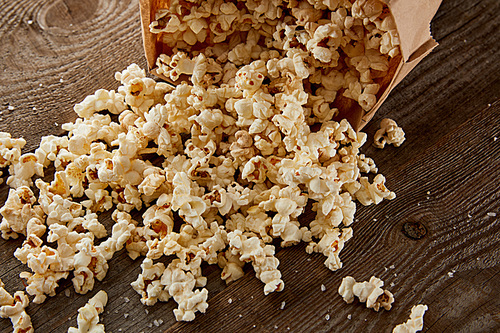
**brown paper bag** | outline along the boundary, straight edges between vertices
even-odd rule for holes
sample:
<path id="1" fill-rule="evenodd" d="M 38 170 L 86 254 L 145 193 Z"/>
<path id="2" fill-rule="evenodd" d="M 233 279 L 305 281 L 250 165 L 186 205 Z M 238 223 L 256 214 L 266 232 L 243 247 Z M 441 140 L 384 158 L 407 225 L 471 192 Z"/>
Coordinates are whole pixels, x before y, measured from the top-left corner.
<path id="1" fill-rule="evenodd" d="M 368 112 L 364 111 L 359 105 L 352 100 L 342 97 L 337 101 L 344 106 L 339 108 L 341 111 L 337 119 L 347 118 L 353 127 L 357 130 L 361 130 L 372 118 L 392 90 L 418 63 L 434 49 L 439 44 L 431 37 L 430 23 L 443 0 L 385 0 L 395 20 L 400 40 L 401 55 L 391 58 L 389 73 L 381 83 L 381 88 L 377 96 L 378 100 L 374 107 Z M 156 72 L 156 60 L 159 55 L 166 52 L 162 43 L 158 40 L 158 36 L 149 31 L 149 26 L 154 19 L 155 12 L 159 8 L 167 8 L 170 0 L 140 0 L 140 8 L 144 49 L 149 69 L 151 73 L 171 83 L 171 80 Z"/>

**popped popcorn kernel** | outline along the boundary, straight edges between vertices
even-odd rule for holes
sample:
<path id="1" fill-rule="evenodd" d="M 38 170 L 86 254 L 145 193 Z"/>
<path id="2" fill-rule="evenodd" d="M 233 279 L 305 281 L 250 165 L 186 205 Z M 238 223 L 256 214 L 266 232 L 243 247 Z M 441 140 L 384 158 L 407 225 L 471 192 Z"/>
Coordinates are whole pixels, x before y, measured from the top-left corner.
<path id="1" fill-rule="evenodd" d="M 380 126 L 381 128 L 375 133 L 374 140 L 374 145 L 378 148 L 384 148 L 386 144 L 392 144 L 398 148 L 405 140 L 405 134 L 402 128 L 397 126 L 397 124 L 393 119 L 386 118 L 381 121 Z"/>
<path id="2" fill-rule="evenodd" d="M 107 294 L 105 291 L 101 290 L 92 297 L 85 306 L 78 309 L 78 313 L 77 320 L 78 328 L 72 327 L 68 328 L 68 333 L 74 333 L 97 332 L 104 332 L 104 325 L 99 323 L 99 315 L 103 312 L 108 300 Z"/>
<path id="3" fill-rule="evenodd" d="M 384 282 L 376 277 L 372 276 L 369 281 L 361 282 L 356 282 L 353 277 L 348 276 L 344 277 L 338 291 L 346 303 L 352 303 L 355 296 L 359 298 L 360 302 L 366 303 L 366 308 L 373 308 L 376 312 L 382 307 L 387 310 L 391 309 L 394 298 L 392 293 L 381 288 L 384 284 Z"/>
<path id="4" fill-rule="evenodd" d="M 423 317 L 425 313 L 428 309 L 427 305 L 419 304 L 420 305 L 413 306 L 411 310 L 410 318 L 404 323 L 398 325 L 393 329 L 393 333 L 414 333 L 422 330 L 424 325 L 423 321 Z"/>

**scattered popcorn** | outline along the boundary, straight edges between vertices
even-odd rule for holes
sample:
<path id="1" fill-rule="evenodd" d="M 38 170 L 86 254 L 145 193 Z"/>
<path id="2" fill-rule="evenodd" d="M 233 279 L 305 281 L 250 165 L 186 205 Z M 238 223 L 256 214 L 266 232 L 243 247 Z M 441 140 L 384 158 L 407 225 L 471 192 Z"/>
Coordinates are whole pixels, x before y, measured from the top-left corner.
<path id="1" fill-rule="evenodd" d="M 423 321 L 423 317 L 428 308 L 427 305 L 418 304 L 420 305 L 413 306 L 411 310 L 410 318 L 405 323 L 397 325 L 393 330 L 393 333 L 414 333 L 422 330 L 424 325 Z"/>
<path id="2" fill-rule="evenodd" d="M 344 278 L 338 290 L 339 294 L 343 297 L 344 301 L 349 304 L 353 302 L 355 296 L 359 298 L 360 302 L 366 302 L 366 308 L 372 308 L 376 311 L 378 311 L 380 307 L 390 310 L 392 306 L 390 305 L 395 301 L 392 293 L 381 288 L 384 284 L 382 280 L 372 276 L 369 281 L 361 282 L 356 282 L 353 277 L 348 276 Z"/>
<path id="3" fill-rule="evenodd" d="M 0 279 L 0 318 L 8 318 L 11 320 L 13 327 L 13 333 L 33 333 L 34 331 L 31 321 L 30 316 L 25 312 L 25 308 L 28 306 L 29 302 L 28 296 L 22 291 L 18 291 L 14 293 L 14 296 L 11 296 L 4 288 L 4 284 Z"/>
<path id="4" fill-rule="evenodd" d="M 145 306 L 172 299 L 178 304 L 174 312 L 176 320 L 193 321 L 197 312 L 204 313 L 208 306 L 208 291 L 201 267 L 204 262 L 222 267 L 221 278 L 229 284 L 243 276 L 245 263 L 251 263 L 257 278 L 262 281 L 264 294 L 282 291 L 285 286 L 275 254 L 274 238 L 283 248 L 306 241 L 308 253 L 319 252 L 326 256 L 325 265 L 333 271 L 342 268 L 341 251 L 352 236 L 356 202 L 368 205 L 395 198 L 372 159 L 360 153 L 360 147 L 366 142 L 367 134 L 355 132 L 347 120 L 335 121 L 346 103 L 369 111 L 376 104 L 381 78 L 388 73 L 390 59 L 399 53 L 399 42 L 394 21 L 384 5 L 376 1 L 334 2 L 242 2 L 238 4 L 209 2 L 173 2 L 169 8 L 158 8 L 150 28 L 172 52 L 157 57 L 158 72 L 174 81 L 183 80 L 175 87 L 146 77 L 146 72 L 134 63 L 114 76 L 121 85 L 115 90 L 100 89 L 73 107 L 79 117 L 75 122 L 63 124 L 66 136 L 44 136 L 35 152 L 21 154 L 25 141 L 0 132 L 0 167 L 9 167 L 9 197 L 0 211 L 3 217 L 0 227 L 3 238 L 27 237 L 14 255 L 32 271 L 20 273 L 27 285 L 26 290 L 37 304 L 54 295 L 59 282 L 72 274 L 75 291 L 83 294 L 93 290 L 96 278 L 100 282 L 107 274 L 108 262 L 116 252 L 125 248 L 132 260 L 142 256 L 141 273 L 131 285 Z M 350 291 L 376 310 L 381 306 L 390 308 L 392 294 L 381 291 L 379 282 L 371 280 Z M 298 223 L 309 202 L 315 215 L 314 220 L 306 226 Z M 79 328 L 90 310 L 93 325 L 99 327 L 97 312 L 89 305 L 79 316 Z M 400 134 L 395 127 L 387 127 L 384 142 L 399 142 Z M 55 169 L 52 182 L 32 177 L 44 177 L 44 169 L 52 165 Z M 100 213 L 113 211 L 109 227 L 100 220 Z M 175 256 L 170 264 L 152 263 L 163 256 Z M 129 215 L 144 208 L 145 212 L 136 221 Z M 368 180 L 367 173 L 375 173 L 373 183 Z M 36 197 L 32 190 L 33 182 L 39 192 Z"/>
<path id="5" fill-rule="evenodd" d="M 375 133 L 374 140 L 374 145 L 378 148 L 384 148 L 386 143 L 388 144 L 392 144 L 398 148 L 405 140 L 405 134 L 402 128 L 397 126 L 397 124 L 393 119 L 386 118 L 381 121 L 380 126 L 381 128 Z"/>
<path id="6" fill-rule="evenodd" d="M 108 300 L 107 295 L 105 291 L 101 290 L 92 297 L 85 306 L 80 308 L 78 312 L 77 320 L 78 328 L 71 327 L 68 329 L 68 333 L 104 332 L 104 325 L 99 323 L 99 315 L 103 312 Z"/>

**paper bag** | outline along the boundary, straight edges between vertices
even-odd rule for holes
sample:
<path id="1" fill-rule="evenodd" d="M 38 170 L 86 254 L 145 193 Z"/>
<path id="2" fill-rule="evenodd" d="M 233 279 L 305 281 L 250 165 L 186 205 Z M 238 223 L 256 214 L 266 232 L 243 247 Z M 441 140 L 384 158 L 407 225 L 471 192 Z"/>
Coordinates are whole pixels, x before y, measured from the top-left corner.
<path id="1" fill-rule="evenodd" d="M 381 83 L 381 87 L 377 96 L 377 102 L 373 108 L 366 113 L 355 101 L 347 98 L 341 98 L 335 102 L 343 104 L 339 109 L 340 113 L 335 119 L 347 118 L 355 130 L 361 130 L 372 118 L 392 90 L 418 63 L 434 49 L 439 44 L 431 37 L 430 23 L 443 0 L 389 0 L 385 1 L 395 20 L 400 40 L 400 46 L 401 54 L 391 59 L 388 74 Z M 168 51 L 164 49 L 164 45 L 158 40 L 158 36 L 150 32 L 149 26 L 154 20 L 155 13 L 158 8 L 168 8 L 169 0 L 140 0 L 140 8 L 144 49 L 149 69 L 151 73 L 169 82 L 172 81 L 156 72 L 156 60 L 159 55 Z"/>

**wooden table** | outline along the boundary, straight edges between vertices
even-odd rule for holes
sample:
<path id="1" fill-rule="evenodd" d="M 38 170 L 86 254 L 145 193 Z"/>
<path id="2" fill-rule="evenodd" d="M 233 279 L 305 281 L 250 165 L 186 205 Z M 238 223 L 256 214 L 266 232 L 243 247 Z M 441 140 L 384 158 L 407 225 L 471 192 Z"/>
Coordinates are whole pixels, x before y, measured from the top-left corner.
<path id="1" fill-rule="evenodd" d="M 207 267 L 204 272 L 208 276 L 209 306 L 207 313 L 190 323 L 176 323 L 172 311 L 174 303 L 159 303 L 152 307 L 144 307 L 130 285 L 140 271 L 140 260 L 133 261 L 122 251 L 111 260 L 108 276 L 87 295 L 75 295 L 70 280 L 62 282 L 57 296 L 48 299 L 43 305 L 31 304 L 28 309 L 37 332 L 64 332 L 76 323 L 77 309 L 85 304 L 90 296 L 102 288 L 108 292 L 109 301 L 102 319 L 108 332 L 252 332 L 390 332 L 394 326 L 407 320 L 412 304 L 428 304 L 424 332 L 498 332 L 500 328 L 500 199 L 500 113 L 500 32 L 500 2 L 496 0 L 445 0 L 432 23 L 433 34 L 441 45 L 430 55 L 396 88 L 365 130 L 371 139 L 382 117 L 392 117 L 405 129 L 407 140 L 401 147 L 377 150 L 367 144 L 363 152 L 375 159 L 380 170 L 387 178 L 388 187 L 398 193 L 395 200 L 371 207 L 358 209 L 353 238 L 342 252 L 343 269 L 331 273 L 323 264 L 323 255 L 306 255 L 303 245 L 281 251 L 277 254 L 286 287 L 283 292 L 264 296 L 261 283 L 250 269 L 243 278 L 227 287 L 219 278 L 220 270 L 216 267 Z M 70 0 L 3 0 L 0 5 L 0 129 L 27 139 L 26 151 L 34 151 L 42 135 L 63 135 L 60 124 L 76 119 L 72 106 L 99 88 L 116 89 L 118 84 L 113 77 L 115 72 L 134 62 L 145 68 L 137 0 L 82 1 Z M 346 305 L 336 291 L 346 274 L 362 281 L 374 275 L 384 280 L 396 299 L 392 311 L 374 312 L 357 303 Z M 27 268 L 12 256 L 22 240 L 5 241 L 0 241 L 0 276 L 10 292 L 24 289 L 19 273 Z M 418 241 L 403 235 L 402 225 L 418 221 L 426 227 L 428 233 Z M 9 320 L 0 320 L 0 332 L 11 331 Z M 9 188 L 2 184 L 0 201 L 5 200 Z M 160 318 L 164 322 L 157 328 L 153 323 Z"/>

